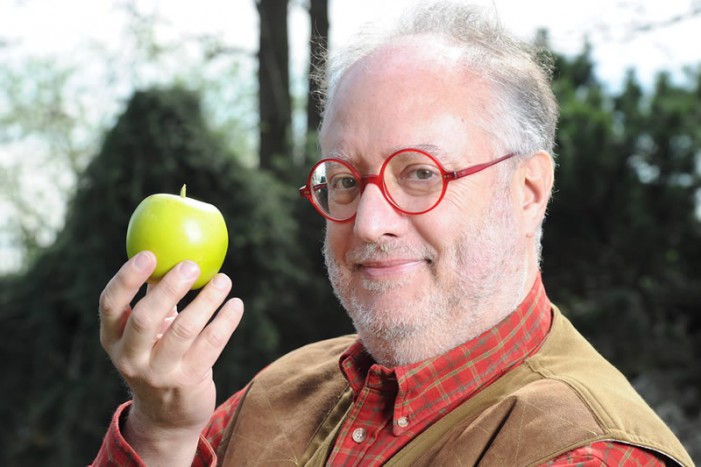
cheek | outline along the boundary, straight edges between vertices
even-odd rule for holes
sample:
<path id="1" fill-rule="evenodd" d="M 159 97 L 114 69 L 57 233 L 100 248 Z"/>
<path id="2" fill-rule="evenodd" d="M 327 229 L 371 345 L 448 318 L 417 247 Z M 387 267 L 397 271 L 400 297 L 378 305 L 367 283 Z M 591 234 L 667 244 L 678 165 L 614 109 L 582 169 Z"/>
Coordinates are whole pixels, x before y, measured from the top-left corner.
<path id="1" fill-rule="evenodd" d="M 436 252 L 439 259 L 445 251 L 454 248 L 454 244 L 462 232 L 466 228 L 464 220 L 466 216 L 456 213 L 460 212 L 452 208 L 448 210 L 442 205 L 430 212 L 417 217 L 413 224 L 418 237 L 416 241 L 421 243 L 431 251 Z"/>
<path id="2" fill-rule="evenodd" d="M 462 189 L 458 190 L 448 191 L 439 205 L 433 210 L 428 213 L 423 215 L 422 224 L 423 224 L 422 233 L 424 237 L 429 238 L 440 243 L 449 242 L 450 239 L 460 236 L 473 225 L 475 219 L 481 218 L 483 209 L 475 200 L 470 198 L 468 190 Z"/>
<path id="3" fill-rule="evenodd" d="M 442 203 L 436 209 L 424 215 L 421 224 L 417 223 L 417 227 L 423 240 L 439 252 L 439 258 L 443 258 L 437 265 L 437 272 L 441 273 L 443 268 L 452 269 L 459 266 L 459 262 L 465 251 L 475 255 L 488 254 L 482 248 L 481 240 L 491 227 L 489 223 L 491 211 L 495 206 L 468 201 L 466 197 L 447 194 Z"/>
<path id="4" fill-rule="evenodd" d="M 325 243 L 324 247 L 327 255 L 331 255 L 332 259 L 338 262 L 342 262 L 344 255 L 348 250 L 348 246 L 352 233 L 352 231 L 348 224 L 343 224 L 329 223 L 326 228 L 325 237 Z"/>

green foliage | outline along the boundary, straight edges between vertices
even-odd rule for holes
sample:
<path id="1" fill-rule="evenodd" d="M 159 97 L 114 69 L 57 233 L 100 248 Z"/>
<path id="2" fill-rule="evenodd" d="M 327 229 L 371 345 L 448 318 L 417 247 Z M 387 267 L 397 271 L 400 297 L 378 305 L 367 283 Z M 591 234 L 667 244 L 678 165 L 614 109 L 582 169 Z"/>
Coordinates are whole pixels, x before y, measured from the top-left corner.
<path id="1" fill-rule="evenodd" d="M 114 407 L 128 395 L 99 344 L 97 301 L 103 287 L 126 259 L 124 240 L 128 220 L 135 206 L 147 195 L 158 192 L 177 193 L 182 183 L 187 183 L 189 196 L 218 205 L 227 220 L 231 244 L 223 269 L 233 278 L 234 292 L 246 302 L 246 316 L 217 371 L 222 396 L 231 393 L 280 352 L 279 326 L 273 325 L 272 316 L 284 314 L 293 316 L 289 324 L 304 318 L 291 314 L 307 289 L 303 282 L 311 280 L 300 273 L 295 245 L 296 224 L 290 215 L 293 200 L 284 186 L 269 175 L 243 167 L 203 123 L 198 96 L 179 88 L 136 92 L 81 180 L 64 228 L 54 245 L 40 256 L 24 276 L 5 278 L 0 283 L 0 303 L 2 328 L 10 331 L 0 344 L 4 356 L 3 397 L 0 407 L 2 420 L 3 465 L 47 465 L 87 464 L 96 452 Z"/>
<path id="2" fill-rule="evenodd" d="M 555 193 L 544 232 L 543 275 L 552 300 L 561 306 L 597 348 L 633 380 L 655 380 L 678 392 L 674 394 L 651 391 L 652 383 L 645 386 L 652 404 L 676 400 L 680 411 L 692 418 L 699 418 L 701 380 L 696 363 L 701 355 L 701 320 L 698 313 L 701 300 L 701 224 L 696 210 L 701 179 L 698 163 L 701 146 L 700 124 L 701 120 L 701 69 L 689 74 L 687 85 L 674 84 L 667 74 L 659 74 L 654 90 L 644 91 L 633 74 L 629 74 L 619 94 L 608 93 L 593 74 L 593 65 L 586 51 L 571 61 L 558 56 L 556 90 L 561 106 Z M 686 445 L 695 446 L 696 438 Z"/>

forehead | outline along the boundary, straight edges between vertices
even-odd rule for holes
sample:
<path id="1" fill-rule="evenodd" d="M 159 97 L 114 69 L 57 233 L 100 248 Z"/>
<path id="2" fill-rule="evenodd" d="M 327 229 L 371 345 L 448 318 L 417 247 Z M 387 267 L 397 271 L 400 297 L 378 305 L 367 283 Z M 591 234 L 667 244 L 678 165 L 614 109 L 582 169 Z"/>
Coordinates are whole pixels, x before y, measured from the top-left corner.
<path id="1" fill-rule="evenodd" d="M 462 65 L 457 51 L 437 38 L 414 37 L 382 47 L 350 67 L 340 81 L 327 109 L 320 135 L 322 157 L 340 157 L 355 162 L 359 160 L 372 164 L 375 159 L 380 160 L 401 148 L 414 147 L 426 150 L 442 160 L 447 158 L 464 159 L 466 155 L 484 152 L 485 137 L 484 122 L 489 91 L 485 83 Z"/>

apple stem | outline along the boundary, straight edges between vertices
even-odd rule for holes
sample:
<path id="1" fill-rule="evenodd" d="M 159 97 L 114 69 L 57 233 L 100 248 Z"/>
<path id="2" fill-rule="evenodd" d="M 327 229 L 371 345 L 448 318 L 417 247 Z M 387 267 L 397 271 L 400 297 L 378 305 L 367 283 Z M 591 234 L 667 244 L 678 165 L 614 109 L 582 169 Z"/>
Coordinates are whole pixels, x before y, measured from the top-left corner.
<path id="1" fill-rule="evenodd" d="M 184 198 L 186 197 L 186 184 L 183 184 L 183 185 L 180 192 L 180 196 Z"/>

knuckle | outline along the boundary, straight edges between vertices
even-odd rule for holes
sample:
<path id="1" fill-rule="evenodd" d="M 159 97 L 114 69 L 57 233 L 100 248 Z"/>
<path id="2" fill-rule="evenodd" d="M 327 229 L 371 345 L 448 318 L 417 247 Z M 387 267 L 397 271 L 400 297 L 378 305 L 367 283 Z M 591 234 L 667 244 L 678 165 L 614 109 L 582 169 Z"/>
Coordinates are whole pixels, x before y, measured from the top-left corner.
<path id="1" fill-rule="evenodd" d="M 223 334 L 215 330 L 209 330 L 205 336 L 206 341 L 210 347 L 217 349 L 221 347 L 226 344 L 227 338 L 226 340 Z"/>
<path id="2" fill-rule="evenodd" d="M 120 367 L 116 367 L 119 373 L 129 388 L 133 391 L 134 389 L 141 388 L 152 385 L 140 368 L 130 364 L 126 364 Z"/>
<path id="3" fill-rule="evenodd" d="M 214 291 L 208 288 L 206 288 L 200 293 L 198 297 L 198 301 L 203 307 L 208 308 L 216 308 L 221 300 L 218 294 Z"/>
<path id="4" fill-rule="evenodd" d="M 138 387 L 156 387 L 155 379 L 146 362 L 123 355 L 117 357 L 112 359 L 114 366 L 129 387 L 132 390 Z"/>
<path id="5" fill-rule="evenodd" d="M 219 306 L 226 297 L 227 295 L 226 291 L 215 287 L 208 286 L 204 288 L 198 297 L 205 305 L 211 308 L 215 308 Z"/>
<path id="6" fill-rule="evenodd" d="M 179 340 L 184 341 L 188 341 L 193 339 L 199 334 L 199 330 L 195 329 L 193 326 L 186 322 L 181 319 L 176 319 L 170 327 L 169 332 L 171 332 L 173 336 Z"/>
<path id="7" fill-rule="evenodd" d="M 204 339 L 207 344 L 211 347 L 217 348 L 221 345 L 223 338 L 222 334 L 215 329 L 214 329 L 210 328 L 207 328 L 207 332 L 204 333 Z"/>
<path id="8" fill-rule="evenodd" d="M 138 373 L 133 366 L 125 364 L 116 364 L 115 366 L 124 379 L 128 381 L 135 381 L 138 377 Z"/>
<path id="9" fill-rule="evenodd" d="M 139 373 L 136 368 L 130 360 L 122 355 L 118 356 L 113 356 L 112 361 L 114 366 L 121 375 L 127 380 L 131 380 L 136 379 Z"/>
<path id="10" fill-rule="evenodd" d="M 153 324 L 150 313 L 144 312 L 144 310 L 137 306 L 137 307 L 131 315 L 130 318 L 130 324 L 134 331 L 138 333 L 143 333 L 149 330 L 153 327 Z"/>
<path id="11" fill-rule="evenodd" d="M 185 295 L 185 293 L 190 289 L 186 285 L 179 281 L 171 277 L 167 276 L 159 283 L 161 293 L 168 299 L 171 301 L 176 301 Z"/>
<path id="12" fill-rule="evenodd" d="M 105 288 L 100 294 L 98 302 L 100 311 L 104 313 L 108 314 L 113 312 L 115 307 L 114 302 L 112 295 L 108 289 L 109 288 Z"/>

